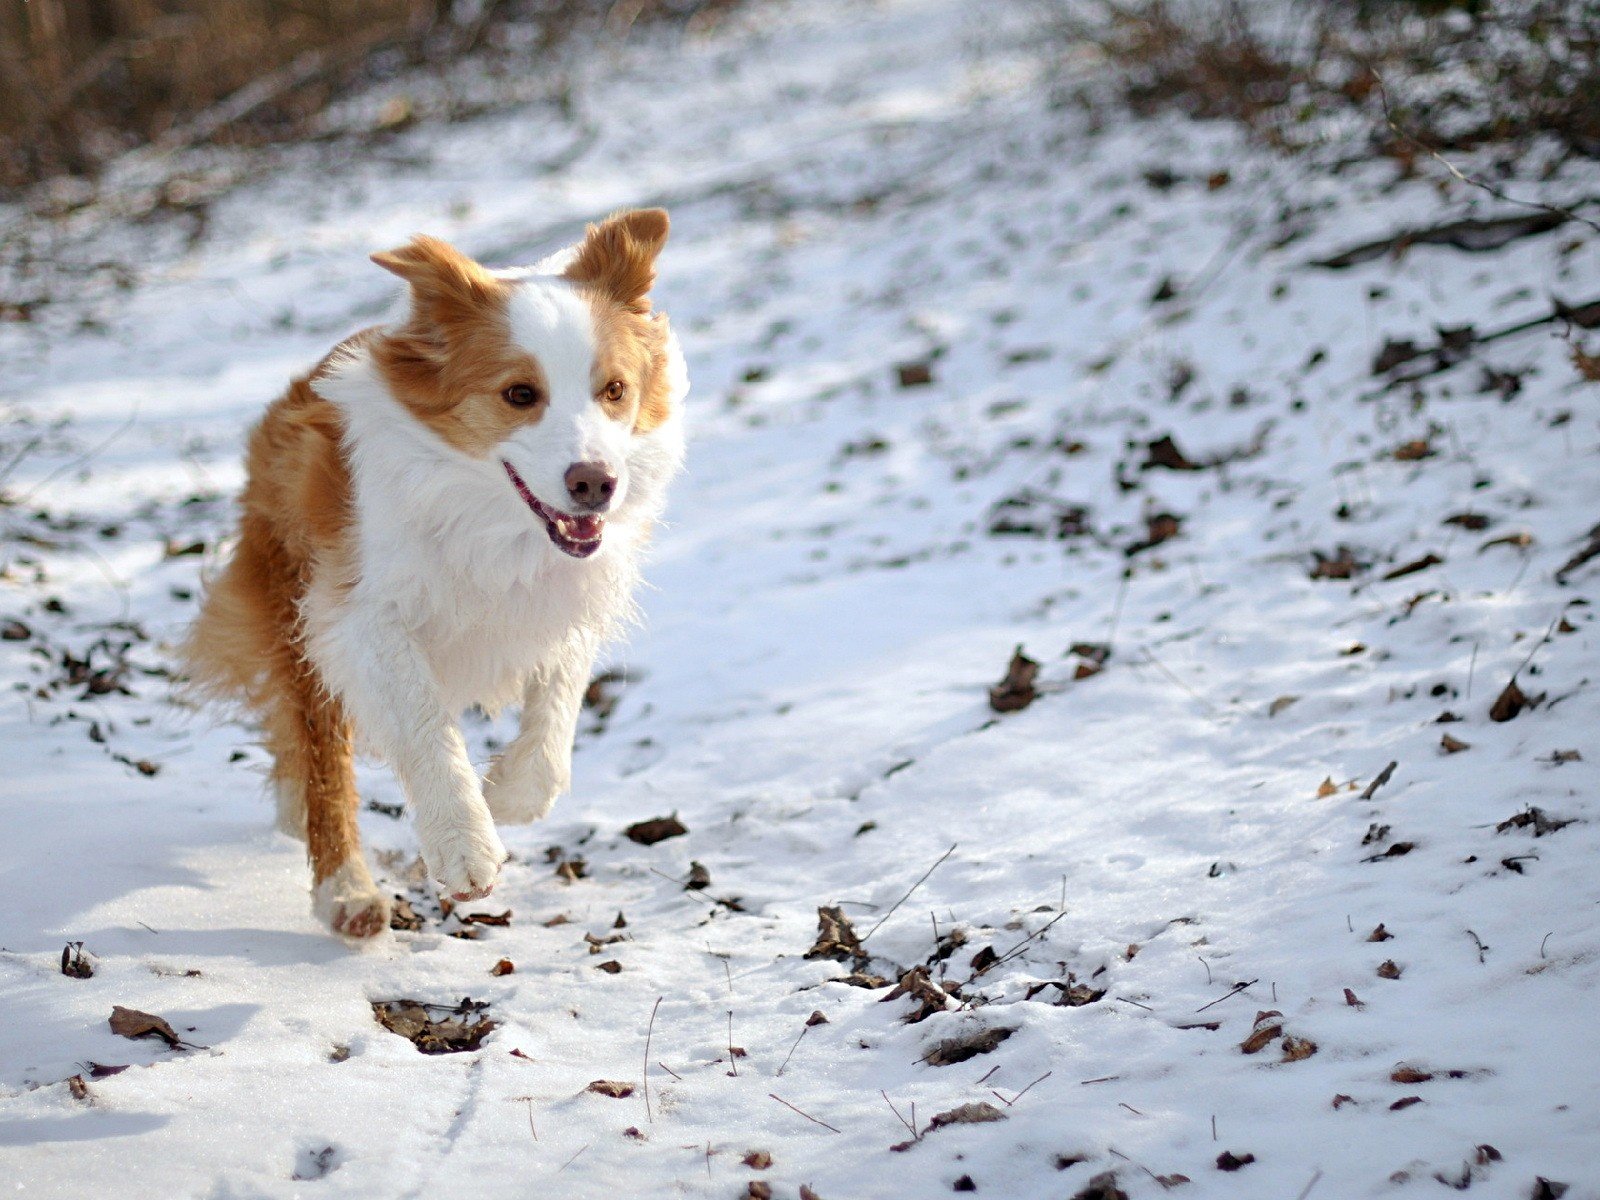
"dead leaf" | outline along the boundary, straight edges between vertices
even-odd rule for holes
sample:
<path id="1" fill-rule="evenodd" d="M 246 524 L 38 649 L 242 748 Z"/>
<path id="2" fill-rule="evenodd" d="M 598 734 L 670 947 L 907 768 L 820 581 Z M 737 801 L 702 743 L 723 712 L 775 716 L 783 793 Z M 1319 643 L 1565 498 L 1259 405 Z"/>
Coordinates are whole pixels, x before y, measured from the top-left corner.
<path id="1" fill-rule="evenodd" d="M 1293 1062 L 1302 1061 L 1317 1053 L 1319 1046 L 1308 1038 L 1290 1036 L 1286 1036 L 1282 1042 L 1283 1062 Z"/>
<path id="2" fill-rule="evenodd" d="M 395 894 L 391 908 L 390 925 L 391 930 L 415 931 L 423 928 L 424 920 L 415 910 L 407 898 Z"/>
<path id="3" fill-rule="evenodd" d="M 514 973 L 515 969 L 514 963 L 509 958 L 502 958 L 492 967 L 490 972 L 492 976 L 499 977 Z"/>
<path id="4" fill-rule="evenodd" d="M 60 963 L 60 970 L 63 975 L 73 978 L 84 979 L 90 978 L 94 975 L 95 963 L 94 957 L 84 951 L 82 942 L 66 943 L 62 953 Z"/>
<path id="5" fill-rule="evenodd" d="M 1569 825 L 1574 823 L 1574 819 L 1566 819 L 1552 818 L 1537 806 L 1531 806 L 1527 809 L 1496 825 L 1496 832 L 1503 833 L 1511 830 L 1532 827 L 1535 837 L 1544 836 L 1559 831 Z"/>
<path id="6" fill-rule="evenodd" d="M 112 1065 L 102 1064 L 91 1061 L 88 1063 L 91 1078 L 96 1079 L 106 1078 L 117 1075 L 129 1069 L 129 1064 Z"/>
<path id="7" fill-rule="evenodd" d="M 886 1003 L 908 995 L 919 1002 L 918 1006 L 903 1019 L 908 1023 L 918 1023 L 935 1013 L 945 1011 L 952 993 L 931 982 L 926 967 L 916 967 L 904 973 L 898 983 L 883 998 L 879 1003 Z"/>
<path id="8" fill-rule="evenodd" d="M 1174 1187 L 1193 1182 L 1189 1177 L 1180 1173 L 1174 1173 L 1154 1176 L 1156 1182 L 1165 1189 L 1169 1190 Z"/>
<path id="9" fill-rule="evenodd" d="M 456 1006 L 450 1006 L 412 1000 L 376 1001 L 371 1003 L 375 1018 L 385 1028 L 411 1041 L 421 1053 L 430 1055 L 478 1050 L 484 1038 L 498 1026 L 498 1021 L 482 1015 L 489 1003 L 463 998 Z"/>
<path id="10" fill-rule="evenodd" d="M 1412 462 L 1432 457 L 1436 454 L 1428 439 L 1415 439 L 1403 443 L 1394 450 L 1393 457 L 1398 461 Z"/>
<path id="11" fill-rule="evenodd" d="M 988 1103 L 981 1102 L 967 1103 L 934 1116 L 927 1127 L 931 1130 L 954 1124 L 970 1124 L 996 1122 L 1007 1119 L 1006 1114 Z"/>
<path id="12" fill-rule="evenodd" d="M 806 959 L 829 958 L 839 961 L 865 958 L 859 939 L 849 919 L 838 906 L 819 906 L 818 911 L 818 936 L 815 943 L 804 955 Z"/>
<path id="13" fill-rule="evenodd" d="M 690 891 L 704 890 L 710 886 L 712 881 L 709 871 L 705 866 L 697 861 L 691 861 L 689 873 L 684 884 L 684 889 Z"/>
<path id="14" fill-rule="evenodd" d="M 1129 1200 L 1128 1194 L 1117 1185 L 1115 1171 L 1106 1171 L 1091 1177 L 1083 1188 L 1073 1196 L 1070 1200 Z"/>
<path id="15" fill-rule="evenodd" d="M 165 1019 L 160 1017 L 118 1005 L 114 1007 L 109 1022 L 112 1033 L 132 1039 L 150 1036 L 160 1037 L 173 1049 L 188 1048 Z"/>
<path id="16" fill-rule="evenodd" d="M 1275 717 L 1298 701 L 1300 697 L 1296 695 L 1283 695 L 1274 699 L 1268 707 L 1268 717 Z"/>
<path id="17" fill-rule="evenodd" d="M 67 1078 L 66 1082 L 70 1093 L 75 1100 L 84 1101 L 91 1101 L 91 1094 L 87 1083 L 80 1074 L 75 1074 Z"/>
<path id="18" fill-rule="evenodd" d="M 1040 669 L 1040 664 L 1024 655 L 1022 645 L 1017 645 L 1005 675 L 999 683 L 989 689 L 990 706 L 995 712 L 1006 713 L 1022 710 L 1031 704 L 1037 695 L 1034 684 Z"/>
<path id="19" fill-rule="evenodd" d="M 1393 936 L 1386 928 L 1385 924 L 1380 922 L 1368 936 L 1365 941 L 1372 943 L 1382 942 L 1388 940 L 1392 940 Z"/>
<path id="20" fill-rule="evenodd" d="M 1332 1103 L 1332 1107 L 1336 1110 L 1340 1108 L 1345 1104 L 1355 1104 L 1354 1098 L 1346 1094 L 1335 1094 Z"/>
<path id="21" fill-rule="evenodd" d="M 579 856 L 558 862 L 555 872 L 558 878 L 569 884 L 586 877 L 586 861 Z"/>
<path id="22" fill-rule="evenodd" d="M 1125 555 L 1131 557 L 1143 551 L 1162 544 L 1179 535 L 1181 529 L 1183 518 L 1175 514 L 1164 512 L 1158 512 L 1146 517 L 1146 537 L 1141 541 L 1132 544 L 1125 549 Z"/>
<path id="23" fill-rule="evenodd" d="M 759 1180 L 748 1181 L 745 1193 L 746 1200 L 771 1200 L 773 1193 L 770 1184 Z"/>
<path id="24" fill-rule="evenodd" d="M 755 1170 L 766 1170 L 772 1166 L 773 1158 L 769 1152 L 762 1150 L 753 1150 L 746 1153 L 742 1159 L 743 1165 Z"/>
<path id="25" fill-rule="evenodd" d="M 805 1023 L 806 1027 L 812 1027 L 829 1023 L 828 1017 L 819 1010 L 814 1010 L 812 1014 L 808 1017 Z"/>
<path id="26" fill-rule="evenodd" d="M 609 960 L 605 962 L 597 964 L 596 969 L 609 974 L 615 975 L 621 973 L 623 969 L 622 965 L 619 961 L 613 960 Z"/>
<path id="27" fill-rule="evenodd" d="M 1401 976 L 1402 970 L 1391 958 L 1379 965 L 1376 971 L 1378 977 L 1391 980 L 1398 980 Z"/>
<path id="28" fill-rule="evenodd" d="M 1437 554 L 1429 553 L 1421 558 L 1395 568 L 1386 573 L 1381 577 L 1383 581 L 1393 581 L 1425 570 L 1444 561 Z"/>
<path id="29" fill-rule="evenodd" d="M 1204 470 L 1203 465 L 1189 459 L 1182 451 L 1170 435 L 1165 435 L 1147 444 L 1147 458 L 1140 466 L 1141 470 L 1160 468 L 1186 472 Z"/>
<path id="30" fill-rule="evenodd" d="M 1399 1111 L 1412 1106 L 1424 1102 L 1422 1097 L 1413 1095 L 1399 1099 L 1389 1105 L 1390 1111 Z"/>
<path id="31" fill-rule="evenodd" d="M 1367 564 L 1358 561 L 1352 549 L 1347 545 L 1339 544 L 1331 557 L 1315 550 L 1312 552 L 1314 561 L 1309 577 L 1314 580 L 1348 580 L 1367 568 Z"/>
<path id="32" fill-rule="evenodd" d="M 1512 720 L 1526 708 L 1534 708 L 1544 699 L 1543 695 L 1531 699 L 1520 689 L 1514 677 L 1491 705 L 1489 712 L 1491 720 L 1502 723 Z"/>
<path id="33" fill-rule="evenodd" d="M 624 1082 L 603 1080 L 596 1080 L 587 1085 L 586 1091 L 612 1098 L 625 1098 L 632 1095 L 635 1089 L 633 1084 Z"/>
<path id="34" fill-rule="evenodd" d="M 1426 1082 L 1431 1080 L 1435 1077 L 1430 1073 L 1409 1067 L 1400 1067 L 1392 1072 L 1390 1078 L 1392 1082 L 1403 1084 L 1414 1084 Z"/>
<path id="35" fill-rule="evenodd" d="M 982 1054 L 991 1052 L 1015 1032 L 1015 1028 L 1001 1027 L 992 1027 L 977 1030 L 942 1040 L 931 1050 L 923 1056 L 922 1061 L 930 1066 L 942 1066 L 963 1062 Z"/>
<path id="36" fill-rule="evenodd" d="M 1240 1045 L 1241 1052 L 1248 1054 L 1255 1054 L 1261 1050 L 1282 1034 L 1283 1030 L 1282 1024 L 1277 1022 L 1269 1022 L 1265 1024 L 1258 1024 L 1253 1031 Z"/>
<path id="37" fill-rule="evenodd" d="M 1216 1165 L 1219 1170 L 1230 1172 L 1238 1170 L 1244 1166 L 1256 1161 L 1254 1155 L 1250 1153 L 1242 1155 L 1237 1155 L 1230 1151 L 1225 1151 L 1216 1159 Z"/>
<path id="38" fill-rule="evenodd" d="M 688 830 L 675 815 L 638 822 L 628 827 L 624 832 L 626 837 L 636 843 L 649 846 L 670 838 L 687 834 Z"/>
<path id="39" fill-rule="evenodd" d="M 1317 791 L 1317 798 L 1322 799 L 1337 795 L 1339 788 L 1328 775 L 1319 785 Z"/>
<path id="40" fill-rule="evenodd" d="M 1440 745 L 1443 752 L 1447 754 L 1458 753 L 1470 749 L 1470 744 L 1453 737 L 1449 733 L 1445 733 L 1441 739 Z"/>
<path id="41" fill-rule="evenodd" d="M 896 379 L 899 387 L 907 388 L 931 385 L 934 379 L 930 363 L 922 361 L 897 364 L 895 368 Z"/>
<path id="42" fill-rule="evenodd" d="M 1345 1001 L 1347 1006 L 1358 1009 L 1363 1009 L 1366 1007 L 1365 1003 L 1358 998 L 1351 988 L 1346 987 L 1343 990 Z"/>

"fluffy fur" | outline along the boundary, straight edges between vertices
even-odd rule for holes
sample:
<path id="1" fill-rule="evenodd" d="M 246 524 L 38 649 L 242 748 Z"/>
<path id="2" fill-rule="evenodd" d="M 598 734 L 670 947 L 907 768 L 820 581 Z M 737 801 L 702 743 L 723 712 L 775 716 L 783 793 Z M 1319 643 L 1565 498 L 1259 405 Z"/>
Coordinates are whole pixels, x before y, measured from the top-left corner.
<path id="1" fill-rule="evenodd" d="M 388 926 L 388 901 L 374 886 L 360 851 L 352 757 L 358 744 L 391 764 L 409 797 L 426 866 L 443 890 L 462 900 L 487 895 L 506 856 L 493 822 L 542 818 L 569 782 L 573 732 L 595 652 L 629 614 L 640 557 L 683 453 L 681 404 L 689 386 L 676 342 L 648 296 L 669 223 L 663 211 L 643 209 L 591 226 L 582 244 L 532 268 L 492 272 L 440 241 L 423 237 L 373 260 L 407 282 L 409 302 L 403 319 L 349 337 L 270 408 L 250 436 L 239 538 L 231 560 L 209 589 L 188 645 L 189 675 L 211 694 L 239 701 L 261 721 L 271 753 L 280 827 L 307 839 L 315 910 L 338 933 L 368 937 Z M 479 782 L 455 719 L 468 704 L 492 709 L 521 703 L 520 732 Z"/>

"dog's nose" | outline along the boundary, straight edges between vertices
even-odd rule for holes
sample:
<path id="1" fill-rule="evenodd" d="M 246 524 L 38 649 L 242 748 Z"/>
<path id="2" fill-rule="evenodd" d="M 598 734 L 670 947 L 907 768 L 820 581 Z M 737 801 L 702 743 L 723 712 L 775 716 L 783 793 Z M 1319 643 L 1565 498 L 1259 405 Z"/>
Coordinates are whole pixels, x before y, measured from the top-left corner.
<path id="1" fill-rule="evenodd" d="M 579 462 L 569 467 L 564 476 L 564 481 L 572 501 L 578 509 L 593 512 L 603 512 L 609 505 L 616 488 L 617 478 L 603 462 Z"/>

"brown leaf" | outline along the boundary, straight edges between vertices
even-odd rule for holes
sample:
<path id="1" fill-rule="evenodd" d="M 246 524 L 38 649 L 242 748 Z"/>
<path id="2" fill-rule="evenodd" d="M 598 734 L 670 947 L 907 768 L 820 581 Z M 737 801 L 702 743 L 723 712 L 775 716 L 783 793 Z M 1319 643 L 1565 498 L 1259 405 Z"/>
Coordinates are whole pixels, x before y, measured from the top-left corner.
<path id="1" fill-rule="evenodd" d="M 1428 439 L 1418 439 L 1404 442 L 1394 450 L 1393 457 L 1398 461 L 1418 461 L 1434 456 L 1435 452 Z"/>
<path id="2" fill-rule="evenodd" d="M 1387 959 L 1376 969 L 1376 974 L 1381 978 L 1392 980 L 1397 980 L 1401 977 L 1402 969 L 1391 959 Z"/>
<path id="3" fill-rule="evenodd" d="M 610 960 L 596 965 L 596 969 L 609 974 L 614 975 L 621 973 L 623 968 L 621 963 L 615 960 Z"/>
<path id="4" fill-rule="evenodd" d="M 1006 713 L 1022 710 L 1031 704 L 1037 695 L 1034 684 L 1040 669 L 1040 664 L 1024 655 L 1022 645 L 1017 645 L 1005 675 L 1000 682 L 989 689 L 990 706 L 995 712 Z"/>
<path id="5" fill-rule="evenodd" d="M 1351 988 L 1346 987 L 1343 990 L 1345 1001 L 1347 1006 L 1358 1009 L 1364 1009 L 1365 1003 L 1358 998 Z"/>
<path id="6" fill-rule="evenodd" d="M 931 1130 L 954 1124 L 966 1124 L 995 1122 L 1007 1119 L 1006 1114 L 987 1102 L 967 1103 L 934 1116 L 927 1127 Z"/>
<path id="7" fill-rule="evenodd" d="M 866 959 L 858 937 L 850 920 L 843 912 L 842 908 L 835 906 L 819 906 L 818 911 L 818 936 L 815 943 L 804 955 L 805 959 L 829 958 L 839 961 L 847 961 L 851 959 Z"/>
<path id="8" fill-rule="evenodd" d="M 633 1084 L 624 1082 L 604 1080 L 596 1080 L 588 1084 L 585 1090 L 594 1093 L 612 1098 L 625 1098 L 632 1095 L 635 1089 Z"/>
<path id="9" fill-rule="evenodd" d="M 1202 464 L 1190 460 L 1177 445 L 1174 439 L 1169 435 L 1165 435 L 1147 444 L 1147 457 L 1145 462 L 1139 465 L 1141 470 L 1160 468 L 1186 472 L 1204 470 Z"/>
<path id="10" fill-rule="evenodd" d="M 1349 546 L 1342 544 L 1336 547 L 1333 557 L 1326 556 L 1319 551 L 1313 551 L 1314 562 L 1310 574 L 1312 580 L 1347 580 L 1366 569 L 1366 564 L 1358 561 Z"/>
<path id="11" fill-rule="evenodd" d="M 976 1030 L 940 1041 L 935 1047 L 923 1056 L 922 1061 L 930 1066 L 944 1066 L 966 1061 L 979 1055 L 991 1052 L 1015 1032 L 1015 1028 L 1001 1027 L 991 1027 Z"/>
<path id="12" fill-rule="evenodd" d="M 1400 1067 L 1391 1073 L 1391 1081 L 1402 1084 L 1415 1084 L 1429 1081 L 1434 1078 L 1433 1074 L 1410 1067 Z"/>
<path id="13" fill-rule="evenodd" d="M 186 1048 L 185 1043 L 181 1040 L 167 1021 L 160 1017 L 118 1005 L 114 1007 L 109 1022 L 112 1033 L 132 1039 L 156 1035 L 174 1049 Z"/>
<path id="14" fill-rule="evenodd" d="M 1163 512 L 1158 512 L 1146 517 L 1146 538 L 1125 548 L 1125 555 L 1131 557 L 1143 551 L 1162 544 L 1178 535 L 1181 529 L 1183 518 L 1175 514 Z"/>
<path id="15" fill-rule="evenodd" d="M 1370 943 L 1378 943 L 1388 940 L 1392 940 L 1393 936 L 1386 928 L 1385 924 L 1380 922 L 1368 936 L 1365 940 Z"/>
<path id="16" fill-rule="evenodd" d="M 766 1170 L 772 1166 L 773 1159 L 770 1153 L 764 1150 L 753 1150 L 746 1153 L 742 1159 L 743 1165 L 755 1170 Z"/>
<path id="17" fill-rule="evenodd" d="M 1470 749 L 1470 744 L 1453 737 L 1449 733 L 1445 733 L 1441 739 L 1440 745 L 1443 752 L 1447 754 L 1458 753 Z"/>
<path id="18" fill-rule="evenodd" d="M 675 815 L 638 822 L 628 827 L 624 832 L 626 837 L 639 844 L 651 845 L 670 838 L 687 834 L 688 830 Z"/>
<path id="19" fill-rule="evenodd" d="M 908 1023 L 917 1023 L 936 1013 L 945 1011 L 952 994 L 932 982 L 925 967 L 916 967 L 904 973 L 897 984 L 883 998 L 879 1003 L 886 1003 L 908 995 L 918 1002 L 918 1006 L 903 1019 Z"/>
<path id="20" fill-rule="evenodd" d="M 1180 1173 L 1155 1175 L 1155 1180 L 1164 1190 L 1192 1182 L 1189 1177 Z"/>
<path id="21" fill-rule="evenodd" d="M 1295 695 L 1283 695 L 1274 699 L 1269 706 L 1268 711 L 1269 717 L 1275 717 L 1298 701 L 1300 697 Z"/>
<path id="22" fill-rule="evenodd" d="M 1332 1107 L 1337 1110 L 1345 1104 L 1355 1104 L 1353 1097 L 1343 1093 L 1335 1095 L 1332 1102 Z"/>
<path id="23" fill-rule="evenodd" d="M 1419 1096 L 1406 1096 L 1394 1102 L 1388 1106 L 1391 1111 L 1399 1111 L 1419 1103 L 1423 1103 L 1423 1098 Z"/>
<path id="24" fill-rule="evenodd" d="M 479 913 L 463 914 L 457 913 L 457 919 L 464 924 L 473 924 L 498 927 L 507 927 L 511 925 L 513 913 L 510 909 L 500 914 L 487 914 Z"/>
<path id="25" fill-rule="evenodd" d="M 812 1014 L 808 1017 L 805 1023 L 806 1027 L 812 1027 L 829 1023 L 828 1017 L 819 1010 L 814 1010 Z"/>
<path id="26" fill-rule="evenodd" d="M 405 897 L 395 895 L 391 909 L 390 926 L 391 930 L 414 931 L 423 929 L 424 921 Z"/>
<path id="27" fill-rule="evenodd" d="M 495 963 L 490 972 L 492 976 L 499 977 L 514 973 L 515 969 L 514 963 L 509 958 L 502 958 Z"/>
<path id="28" fill-rule="evenodd" d="M 60 963 L 61 974 L 73 978 L 84 979 L 91 978 L 94 974 L 94 959 L 84 951 L 82 942 L 66 943 L 62 953 Z"/>
<path id="29" fill-rule="evenodd" d="M 1336 795 L 1339 790 L 1337 785 L 1332 780 L 1330 775 L 1319 784 L 1316 795 L 1320 799 L 1326 798 Z"/>
<path id="30" fill-rule="evenodd" d="M 744 1195 L 747 1200 L 771 1200 L 773 1192 L 770 1184 L 759 1180 L 748 1181 Z"/>
<path id="31" fill-rule="evenodd" d="M 821 1200 L 821 1197 L 811 1188 L 808 1185 L 802 1184 L 799 1189 L 799 1200 Z"/>
<path id="32" fill-rule="evenodd" d="M 934 379 L 931 364 L 925 361 L 898 363 L 895 368 L 896 379 L 899 387 L 906 388 L 931 385 Z"/>
<path id="33" fill-rule="evenodd" d="M 1238 1170 L 1244 1166 L 1256 1161 L 1253 1154 L 1236 1155 L 1230 1151 L 1225 1151 L 1216 1159 L 1216 1165 L 1219 1170 L 1230 1172 Z"/>
<path id="34" fill-rule="evenodd" d="M 1301 1037 L 1289 1036 L 1284 1038 L 1282 1046 L 1283 1056 L 1281 1062 L 1294 1062 L 1301 1061 L 1310 1057 L 1318 1051 L 1318 1045 L 1309 1039 Z"/>
<path id="35" fill-rule="evenodd" d="M 1534 708 L 1543 699 L 1543 695 L 1531 699 L 1523 692 L 1513 678 L 1492 704 L 1489 713 L 1491 720 L 1502 723 L 1512 720 L 1526 708 Z"/>
<path id="36" fill-rule="evenodd" d="M 91 1078 L 98 1079 L 105 1078 L 117 1075 L 129 1069 L 129 1064 L 111 1065 L 102 1064 L 91 1061 L 88 1063 Z"/>
<path id="37" fill-rule="evenodd" d="M 1282 1015 L 1274 1011 L 1268 1011 L 1257 1014 L 1254 1031 L 1240 1045 L 1240 1050 L 1246 1054 L 1255 1054 L 1281 1035 L 1283 1031 L 1282 1023 L 1272 1019 Z"/>
<path id="38" fill-rule="evenodd" d="M 1536 806 L 1531 807 L 1496 825 L 1496 832 L 1503 833 L 1511 830 L 1532 827 L 1535 837 L 1542 837 L 1558 831 L 1574 823 L 1574 819 L 1552 818 L 1540 808 Z"/>
<path id="39" fill-rule="evenodd" d="M 478 1050 L 484 1038 L 498 1026 L 498 1022 L 482 1014 L 489 1004 L 465 998 L 455 1006 L 439 1005 L 412 1000 L 377 1001 L 372 1003 L 375 1019 L 388 1030 L 411 1041 L 421 1053 L 430 1055 Z"/>
<path id="40" fill-rule="evenodd" d="M 1429 553 L 1420 558 L 1390 570 L 1381 577 L 1383 581 L 1393 581 L 1425 570 L 1432 566 L 1442 563 L 1443 559 L 1433 553 Z"/>
<path id="41" fill-rule="evenodd" d="M 75 1074 L 67 1078 L 66 1082 L 70 1093 L 74 1099 L 81 1101 L 91 1101 L 91 1094 L 87 1083 L 80 1074 Z"/>

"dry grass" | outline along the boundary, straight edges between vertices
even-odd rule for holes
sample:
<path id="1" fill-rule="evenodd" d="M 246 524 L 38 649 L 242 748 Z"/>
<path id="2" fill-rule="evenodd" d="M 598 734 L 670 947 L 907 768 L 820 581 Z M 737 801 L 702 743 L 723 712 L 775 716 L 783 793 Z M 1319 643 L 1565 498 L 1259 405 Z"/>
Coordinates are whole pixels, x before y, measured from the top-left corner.
<path id="1" fill-rule="evenodd" d="M 494 48 L 497 33 L 515 22 L 537 29 L 533 45 L 542 52 L 575 31 L 660 18 L 683 18 L 727 6 L 724 0 L 314 0 L 0 0 L 0 189 L 16 189 L 59 174 L 93 175 L 112 155 L 151 141 L 188 145 L 209 141 L 249 144 L 299 136 L 332 99 L 359 83 L 409 67 L 448 64 L 464 55 Z"/>
<path id="2" fill-rule="evenodd" d="M 1600 157 L 1600 0 L 1375 0 L 1354 4 L 1339 0 L 1106 0 L 1087 6 L 1065 0 L 1046 0 L 1047 19 L 1056 36 L 1075 45 L 1091 44 L 1120 68 L 1117 100 L 1145 113 L 1174 107 L 1195 116 L 1239 120 L 1270 142 L 1290 148 L 1320 140 L 1332 125 L 1357 115 L 1376 149 L 1403 159 L 1416 153 L 1417 141 L 1440 151 L 1552 141 L 1562 154 Z"/>

